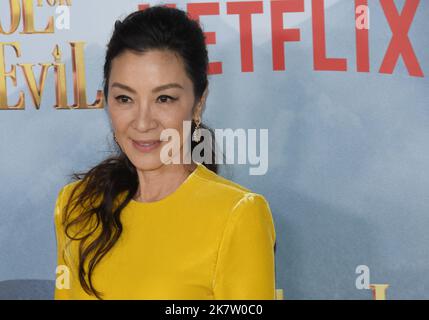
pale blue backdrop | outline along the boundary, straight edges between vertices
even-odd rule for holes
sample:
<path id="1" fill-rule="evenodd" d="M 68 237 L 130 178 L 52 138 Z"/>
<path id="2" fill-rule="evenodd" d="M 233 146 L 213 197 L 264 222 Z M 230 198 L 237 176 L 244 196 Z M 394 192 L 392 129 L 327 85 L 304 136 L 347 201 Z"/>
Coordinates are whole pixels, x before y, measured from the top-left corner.
<path id="1" fill-rule="evenodd" d="M 286 71 L 273 71 L 272 63 L 269 2 L 264 0 L 264 15 L 254 15 L 254 73 L 241 73 L 237 15 L 227 16 L 225 1 L 220 1 L 221 16 L 203 16 L 201 21 L 206 31 L 216 31 L 218 44 L 209 46 L 210 60 L 223 62 L 223 75 L 210 75 L 210 93 L 204 120 L 214 128 L 269 128 L 269 170 L 265 176 L 249 176 L 247 165 L 231 165 L 221 174 L 266 196 L 271 206 L 277 233 L 276 269 L 277 287 L 283 289 L 286 299 L 371 299 L 371 292 L 355 288 L 355 267 L 364 264 L 370 268 L 371 283 L 386 283 L 390 285 L 387 294 L 388 299 L 429 298 L 429 112 L 428 94 L 429 54 L 429 2 L 422 0 L 409 34 L 425 78 L 410 77 L 401 58 L 392 76 L 377 73 L 391 37 L 391 32 L 378 0 L 370 1 L 371 22 L 370 35 L 371 73 L 356 73 L 355 61 L 354 4 L 352 0 L 325 1 L 328 56 L 348 58 L 349 72 L 317 72 L 313 70 L 311 19 L 311 1 L 305 1 L 305 13 L 285 14 L 285 26 L 301 28 L 301 41 L 286 44 Z M 34 108 L 21 71 L 17 69 L 18 88 L 8 82 L 10 104 L 16 103 L 19 91 L 25 91 L 28 107 L 23 111 L 0 111 L 0 298 L 52 298 L 56 261 L 56 247 L 53 220 L 53 210 L 58 191 L 67 181 L 67 174 L 92 167 L 108 155 L 112 145 L 107 116 L 103 110 L 55 110 L 54 79 L 52 71 L 48 77 L 40 111 Z M 51 53 L 56 43 L 62 48 L 67 65 L 69 93 L 72 92 L 70 52 L 67 42 L 75 40 L 86 41 L 86 64 L 88 99 L 92 104 L 97 89 L 101 89 L 104 50 L 115 20 L 135 10 L 141 1 L 74 0 L 71 9 L 71 30 L 58 31 L 53 35 L 0 35 L 0 42 L 20 41 L 23 56 L 18 59 L 10 48 L 6 49 L 7 70 L 15 63 L 52 61 Z M 54 12 L 53 8 L 37 9 L 36 26 L 40 29 Z M 0 19 L 6 28 L 10 21 L 6 0 L 0 3 Z M 394 1 L 401 8 L 405 1 Z M 176 1 L 181 9 L 186 2 Z"/>

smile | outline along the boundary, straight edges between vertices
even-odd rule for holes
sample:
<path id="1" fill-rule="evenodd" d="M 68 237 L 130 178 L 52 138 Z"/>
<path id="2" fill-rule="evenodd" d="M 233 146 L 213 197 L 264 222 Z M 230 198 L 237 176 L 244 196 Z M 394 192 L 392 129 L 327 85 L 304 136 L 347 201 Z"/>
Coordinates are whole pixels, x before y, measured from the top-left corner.
<path id="1" fill-rule="evenodd" d="M 133 140 L 132 139 L 133 145 L 137 150 L 138 150 L 142 152 L 148 152 L 152 151 L 158 147 L 162 141 L 156 140 L 148 142 L 141 142 Z"/>

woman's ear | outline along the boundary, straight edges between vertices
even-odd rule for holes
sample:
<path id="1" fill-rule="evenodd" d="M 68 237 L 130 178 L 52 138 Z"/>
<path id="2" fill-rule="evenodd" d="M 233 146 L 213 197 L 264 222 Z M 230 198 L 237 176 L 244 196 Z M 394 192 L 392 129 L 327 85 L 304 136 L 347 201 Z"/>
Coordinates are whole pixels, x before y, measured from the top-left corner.
<path id="1" fill-rule="evenodd" d="M 200 100 L 194 110 L 193 119 L 201 119 L 204 109 L 206 102 L 206 101 L 208 94 L 208 86 L 207 86 Z"/>

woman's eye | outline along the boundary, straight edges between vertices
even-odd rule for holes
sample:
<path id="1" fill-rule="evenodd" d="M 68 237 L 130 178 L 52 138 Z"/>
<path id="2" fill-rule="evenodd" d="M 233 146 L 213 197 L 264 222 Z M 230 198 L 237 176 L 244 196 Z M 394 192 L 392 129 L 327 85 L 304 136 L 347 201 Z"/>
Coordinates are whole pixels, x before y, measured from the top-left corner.
<path id="1" fill-rule="evenodd" d="M 128 97 L 123 95 L 119 95 L 121 96 L 118 96 L 115 98 L 118 102 L 123 104 L 128 103 L 131 99 Z"/>
<path id="2" fill-rule="evenodd" d="M 178 99 L 176 98 L 174 98 L 170 96 L 164 95 L 161 96 L 157 99 L 161 99 L 159 100 L 163 103 L 168 103 L 168 101 L 169 99 L 171 103 L 172 102 Z"/>

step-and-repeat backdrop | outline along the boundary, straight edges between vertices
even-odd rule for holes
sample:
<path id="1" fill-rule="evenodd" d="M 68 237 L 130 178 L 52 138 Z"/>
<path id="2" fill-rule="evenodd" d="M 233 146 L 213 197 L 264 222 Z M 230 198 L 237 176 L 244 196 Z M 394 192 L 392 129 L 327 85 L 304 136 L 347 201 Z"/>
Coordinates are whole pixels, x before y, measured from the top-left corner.
<path id="1" fill-rule="evenodd" d="M 228 164 L 221 168 L 221 174 L 265 196 L 271 207 L 277 234 L 276 257 L 276 287 L 283 292 L 284 299 L 372 299 L 374 294 L 391 299 L 429 298 L 429 80 L 429 19 L 429 2 L 425 0 L 301 0 L 265 1 L 182 1 L 162 2 L 194 13 L 206 32 L 210 59 L 210 91 L 203 119 L 211 128 L 253 130 L 267 148 L 260 148 L 260 164 L 247 153 L 245 163 Z M 101 89 L 105 49 L 115 22 L 133 11 L 160 3 L 155 1 L 114 0 L 0 0 L 0 297 L 26 297 L 53 298 L 56 261 L 56 245 L 53 221 L 54 200 L 72 172 L 88 169 L 107 157 L 113 149 L 112 137 Z"/>

